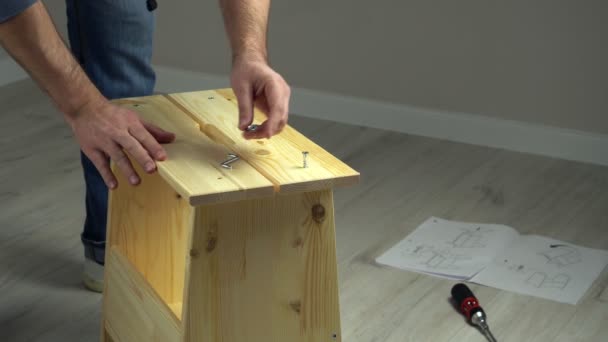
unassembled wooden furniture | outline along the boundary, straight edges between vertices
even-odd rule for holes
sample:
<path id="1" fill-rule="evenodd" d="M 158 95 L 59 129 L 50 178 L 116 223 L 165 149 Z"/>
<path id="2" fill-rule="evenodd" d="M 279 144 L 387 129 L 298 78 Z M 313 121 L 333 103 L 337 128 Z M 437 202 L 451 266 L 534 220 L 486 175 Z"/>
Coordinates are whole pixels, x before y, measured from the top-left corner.
<path id="1" fill-rule="evenodd" d="M 143 181 L 136 187 L 130 186 L 117 170 L 120 186 L 110 194 L 102 330 L 102 341 L 129 342 L 163 341 L 234 342 L 300 341 L 321 342 L 341 341 L 334 221 L 333 188 L 358 183 L 359 174 L 289 126 L 279 135 L 267 140 L 245 140 L 237 127 L 237 103 L 232 90 L 215 90 L 117 100 L 118 103 L 139 112 L 142 118 L 176 134 L 176 142 L 165 146 L 170 159 L 158 164 L 158 172 L 148 175 L 138 169 Z M 241 158 L 228 169 L 220 166 L 230 152 Z M 256 110 L 254 123 L 265 121 L 265 116 Z M 307 169 L 303 167 L 303 151 L 309 152 Z"/>

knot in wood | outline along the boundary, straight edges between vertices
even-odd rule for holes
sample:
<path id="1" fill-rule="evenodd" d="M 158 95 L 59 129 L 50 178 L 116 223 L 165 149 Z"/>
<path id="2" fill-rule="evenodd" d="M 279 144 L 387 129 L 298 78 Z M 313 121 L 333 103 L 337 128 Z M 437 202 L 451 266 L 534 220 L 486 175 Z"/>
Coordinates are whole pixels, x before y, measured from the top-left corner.
<path id="1" fill-rule="evenodd" d="M 301 313 L 301 301 L 297 300 L 299 301 L 293 301 L 289 303 L 290 307 L 297 313 Z"/>
<path id="2" fill-rule="evenodd" d="M 322 223 L 324 220 L 326 215 L 326 211 L 323 205 L 319 204 L 317 204 L 312 207 L 312 217 L 314 221 L 318 223 Z"/>
<path id="3" fill-rule="evenodd" d="M 214 236 L 212 236 L 208 238 L 206 249 L 207 252 L 211 252 L 215 249 L 217 242 L 217 238 Z"/>
<path id="4" fill-rule="evenodd" d="M 301 237 L 297 237 L 293 242 L 292 246 L 295 248 L 299 247 L 303 245 L 303 239 Z"/>

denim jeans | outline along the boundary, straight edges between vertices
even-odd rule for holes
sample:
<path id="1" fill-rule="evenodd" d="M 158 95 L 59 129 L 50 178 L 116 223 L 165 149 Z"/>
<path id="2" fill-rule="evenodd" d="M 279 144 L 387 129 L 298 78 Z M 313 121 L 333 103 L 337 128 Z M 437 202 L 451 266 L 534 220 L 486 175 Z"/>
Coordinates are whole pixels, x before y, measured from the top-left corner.
<path id="1" fill-rule="evenodd" d="M 110 99 L 149 95 L 153 93 L 155 81 L 155 74 L 151 67 L 151 62 L 155 16 L 148 8 L 146 0 L 66 0 L 69 38 L 71 50 L 91 80 L 105 97 Z M 104 265 L 107 214 L 108 190 L 102 178 L 92 162 L 81 151 L 81 159 L 86 187 L 86 217 L 81 237 L 85 250 L 85 257 Z"/>

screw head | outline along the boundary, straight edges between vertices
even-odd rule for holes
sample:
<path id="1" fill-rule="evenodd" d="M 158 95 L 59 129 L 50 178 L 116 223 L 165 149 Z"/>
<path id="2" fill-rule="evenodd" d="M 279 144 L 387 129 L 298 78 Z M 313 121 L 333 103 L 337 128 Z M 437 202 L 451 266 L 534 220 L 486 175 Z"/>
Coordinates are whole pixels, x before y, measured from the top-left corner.
<path id="1" fill-rule="evenodd" d="M 305 151 L 302 152 L 303 158 L 303 168 L 308 168 L 308 164 L 307 159 L 309 152 Z"/>
<path id="2" fill-rule="evenodd" d="M 260 125 L 254 124 L 250 125 L 246 128 L 246 131 L 250 132 L 254 132 L 258 130 L 259 126 Z"/>

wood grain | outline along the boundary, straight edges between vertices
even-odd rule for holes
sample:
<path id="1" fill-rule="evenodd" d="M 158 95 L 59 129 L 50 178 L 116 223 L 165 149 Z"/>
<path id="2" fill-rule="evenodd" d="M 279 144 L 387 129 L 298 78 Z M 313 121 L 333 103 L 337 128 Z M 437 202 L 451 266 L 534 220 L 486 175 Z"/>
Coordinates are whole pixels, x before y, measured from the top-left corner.
<path id="1" fill-rule="evenodd" d="M 186 327 L 186 341 L 208 342 L 217 341 L 233 342 L 291 341 L 298 342 L 341 341 L 335 251 L 333 200 L 331 190 L 302 194 L 278 195 L 272 198 L 203 206 L 198 209 L 190 253 L 189 280 L 184 310 Z"/>
<path id="2" fill-rule="evenodd" d="M 238 114 L 238 108 L 235 98 L 226 90 L 219 91 L 205 91 L 167 95 L 168 99 L 181 108 L 200 124 L 201 130 L 211 139 L 226 146 L 240 156 L 274 184 L 276 190 L 284 193 L 310 191 L 330 188 L 341 185 L 349 185 L 356 184 L 359 179 L 359 174 L 347 165 L 290 127 L 286 127 L 284 132 L 267 140 L 247 141 L 242 138 L 242 132 L 237 128 Z M 256 109 L 254 123 L 259 124 L 265 119 L 265 115 Z M 303 151 L 309 152 L 308 160 L 309 168 L 303 168 Z"/>
<path id="3" fill-rule="evenodd" d="M 232 170 L 223 169 L 220 164 L 227 159 L 227 154 L 233 152 L 222 144 L 213 142 L 203 133 L 199 129 L 199 125 L 186 114 L 163 96 L 162 95 L 119 100 L 115 102 L 138 112 L 143 119 L 176 134 L 176 139 L 173 143 L 164 145 L 168 155 L 168 160 L 158 163 L 158 171 L 169 184 L 193 206 L 205 203 L 213 203 L 225 201 L 232 201 L 256 197 L 269 196 L 273 194 L 273 185 L 248 164 L 242 161 L 235 163 Z"/>
<path id="4" fill-rule="evenodd" d="M 113 314 L 106 316 L 106 330 L 115 341 L 126 342 L 139 342 L 143 341 L 160 342 L 181 342 L 181 323 L 165 303 L 143 277 L 120 252 L 116 247 L 109 250 L 106 274 L 106 281 L 108 286 L 104 295 L 106 304 L 105 309 Z"/>
<path id="5" fill-rule="evenodd" d="M 166 303 L 182 302 L 185 274 L 185 267 L 187 244 L 194 215 L 194 210 L 185 199 L 178 195 L 164 180 L 158 173 L 152 174 L 147 174 L 138 169 L 141 179 L 140 185 L 136 187 L 127 185 L 123 175 L 119 172 L 115 172 L 121 186 L 110 192 L 108 219 L 108 239 L 106 243 L 106 248 L 116 247 L 134 266 L 160 295 Z"/>

